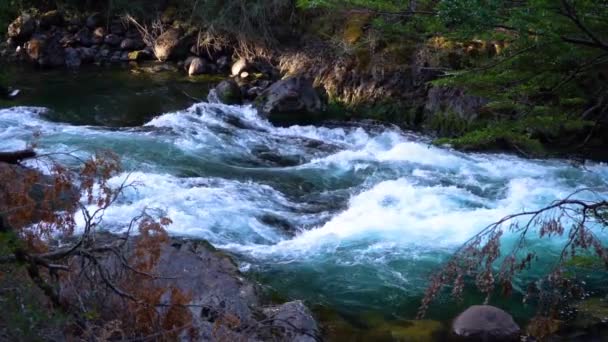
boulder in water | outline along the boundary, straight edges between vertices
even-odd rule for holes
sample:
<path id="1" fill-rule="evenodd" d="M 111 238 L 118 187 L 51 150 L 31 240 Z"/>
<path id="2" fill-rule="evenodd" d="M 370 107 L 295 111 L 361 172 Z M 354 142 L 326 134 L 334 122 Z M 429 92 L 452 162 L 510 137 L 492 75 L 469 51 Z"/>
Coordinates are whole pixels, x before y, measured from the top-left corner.
<path id="1" fill-rule="evenodd" d="M 502 341 L 507 342 L 519 340 L 521 330 L 510 315 L 506 312 L 498 308 L 487 305 L 476 305 L 470 307 L 458 316 L 454 321 L 452 325 L 452 333 L 457 337 L 463 340 L 470 341 Z"/>
<path id="2" fill-rule="evenodd" d="M 221 82 L 217 85 L 215 89 L 218 99 L 223 103 L 231 105 L 236 104 L 242 104 L 242 95 L 241 90 L 238 84 L 232 79 L 228 79 Z"/>
<path id="3" fill-rule="evenodd" d="M 288 114 L 319 113 L 325 111 L 327 106 L 327 99 L 318 91 L 314 88 L 311 80 L 303 76 L 295 76 L 276 82 L 258 96 L 256 100 L 256 106 L 262 113 L 267 115 L 278 114 Z"/>

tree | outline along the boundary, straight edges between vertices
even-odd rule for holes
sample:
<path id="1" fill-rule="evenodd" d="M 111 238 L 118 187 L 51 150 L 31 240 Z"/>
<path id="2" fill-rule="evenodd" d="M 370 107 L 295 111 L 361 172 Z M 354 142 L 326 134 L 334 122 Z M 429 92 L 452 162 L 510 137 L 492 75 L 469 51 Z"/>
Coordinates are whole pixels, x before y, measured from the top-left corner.
<path id="1" fill-rule="evenodd" d="M 139 337 L 158 334 L 165 337 L 193 333 L 190 312 L 187 307 L 189 299 L 187 294 L 174 287 L 159 287 L 154 281 L 162 276 L 151 273 L 159 259 L 161 246 L 169 240 L 164 227 L 172 222 L 161 214 L 147 211 L 125 224 L 125 233 L 119 236 L 104 234 L 103 213 L 117 201 L 125 189 L 134 185 L 126 179 L 118 185 L 112 185 L 111 180 L 120 169 L 120 163 L 116 155 L 109 152 L 101 152 L 86 160 L 79 160 L 82 166 L 75 170 L 66 168 L 44 156 L 38 156 L 34 161 L 51 172 L 49 176 L 19 165 L 0 164 L 0 284 L 11 284 L 11 288 L 24 289 L 30 281 L 47 297 L 53 311 L 68 317 L 74 336 L 105 335 L 109 338 L 116 335 Z M 82 225 L 76 226 L 78 214 L 82 219 Z M 0 287 L 0 294 L 11 289 Z M 33 157 L 30 150 L 26 157 Z M 26 276 L 20 276 L 22 268 Z"/>

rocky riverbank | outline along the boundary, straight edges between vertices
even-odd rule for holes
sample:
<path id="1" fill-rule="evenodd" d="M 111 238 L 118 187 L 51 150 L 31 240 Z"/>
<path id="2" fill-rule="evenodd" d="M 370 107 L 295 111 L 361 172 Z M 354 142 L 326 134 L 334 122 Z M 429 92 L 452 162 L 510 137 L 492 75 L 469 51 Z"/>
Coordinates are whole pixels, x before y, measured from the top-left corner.
<path id="1" fill-rule="evenodd" d="M 8 30 L 8 39 L 0 51 L 1 57 L 8 61 L 29 63 L 41 68 L 64 68 L 75 70 L 86 64 L 130 66 L 133 72 L 157 73 L 182 71 L 190 76 L 205 75 L 221 75 L 228 78 L 216 88 L 217 99 L 230 104 L 254 103 L 266 115 L 316 114 L 326 111 L 328 97 L 322 87 L 317 88 L 313 86 L 312 78 L 298 74 L 281 81 L 282 73 L 269 60 L 240 58 L 234 58 L 234 50 L 228 47 L 210 50 L 197 41 L 192 28 L 176 22 L 166 22 L 158 31 L 158 35 L 153 38 L 133 20 L 114 18 L 109 24 L 103 21 L 100 14 L 94 13 L 87 16 L 67 16 L 57 10 L 38 15 L 23 14 L 10 24 Z M 146 61 L 157 61 L 152 64 L 140 64 Z"/>

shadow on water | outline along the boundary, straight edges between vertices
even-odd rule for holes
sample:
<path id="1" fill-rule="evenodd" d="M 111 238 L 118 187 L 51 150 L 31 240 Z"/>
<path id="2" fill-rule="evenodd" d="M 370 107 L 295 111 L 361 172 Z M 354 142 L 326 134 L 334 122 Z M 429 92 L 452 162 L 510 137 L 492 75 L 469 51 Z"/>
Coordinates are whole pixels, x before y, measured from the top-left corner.
<path id="1" fill-rule="evenodd" d="M 205 76 L 190 78 L 183 73 L 175 72 L 147 73 L 128 66 L 101 67 L 93 66 L 83 67 L 76 72 L 68 72 L 62 69 L 43 70 L 27 65 L 2 65 L 0 73 L 2 83 L 22 90 L 21 96 L 12 101 L 0 100 L 0 108 L 16 106 L 39 106 L 51 109 L 48 120 L 64 122 L 79 125 L 100 125 L 114 127 L 131 127 L 140 125 L 157 115 L 185 108 L 197 101 L 192 98 L 205 99 L 210 88 L 218 81 L 218 77 Z"/>

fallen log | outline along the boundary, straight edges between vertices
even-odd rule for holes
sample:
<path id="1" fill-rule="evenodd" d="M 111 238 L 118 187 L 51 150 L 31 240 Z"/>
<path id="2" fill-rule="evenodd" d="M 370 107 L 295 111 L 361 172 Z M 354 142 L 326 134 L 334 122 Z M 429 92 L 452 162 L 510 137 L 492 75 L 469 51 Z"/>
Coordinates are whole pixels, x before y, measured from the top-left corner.
<path id="1" fill-rule="evenodd" d="M 0 162 L 11 164 L 18 164 L 24 160 L 33 158 L 37 155 L 35 151 L 31 149 L 27 149 L 18 151 L 10 152 L 0 152 Z"/>

